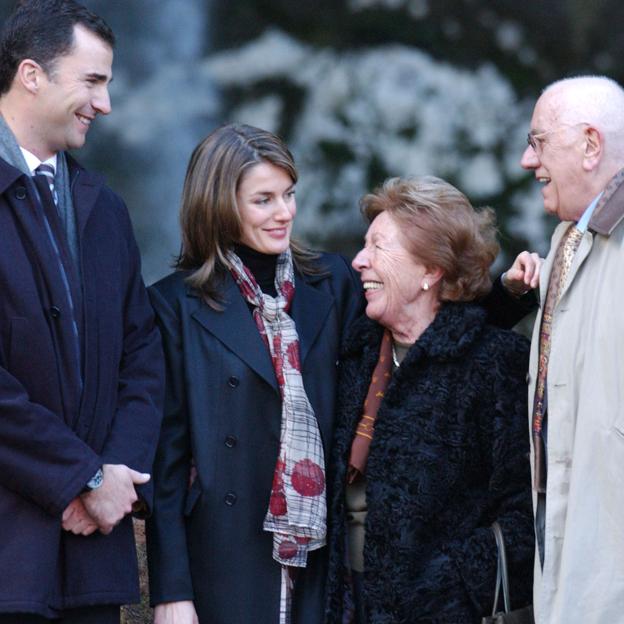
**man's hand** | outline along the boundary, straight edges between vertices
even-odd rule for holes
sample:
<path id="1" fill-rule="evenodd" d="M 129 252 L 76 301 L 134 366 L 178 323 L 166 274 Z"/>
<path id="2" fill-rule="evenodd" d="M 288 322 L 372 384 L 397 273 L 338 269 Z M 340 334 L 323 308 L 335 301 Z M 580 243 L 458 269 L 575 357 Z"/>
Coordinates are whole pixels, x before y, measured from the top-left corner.
<path id="1" fill-rule="evenodd" d="M 531 289 L 537 288 L 539 284 L 539 274 L 543 259 L 536 253 L 531 253 L 527 251 L 523 251 L 517 256 L 512 265 L 503 275 L 502 280 L 503 287 L 514 296 L 521 296 Z"/>
<path id="2" fill-rule="evenodd" d="M 173 602 L 163 603 L 156 606 L 154 610 L 154 624 L 200 624 L 192 601 L 177 601 Z"/>
<path id="3" fill-rule="evenodd" d="M 101 532 L 108 535 L 113 529 L 126 515 L 132 511 L 132 504 L 138 500 L 134 485 L 147 483 L 150 478 L 149 474 L 140 473 L 124 465 L 104 464 L 102 468 L 103 472 L 103 481 L 101 487 L 81 495 L 81 499 L 88 514 L 96 521 Z"/>
<path id="4" fill-rule="evenodd" d="M 89 536 L 98 529 L 98 525 L 87 512 L 80 497 L 76 497 L 69 504 L 63 513 L 62 518 L 62 528 L 77 535 Z"/>

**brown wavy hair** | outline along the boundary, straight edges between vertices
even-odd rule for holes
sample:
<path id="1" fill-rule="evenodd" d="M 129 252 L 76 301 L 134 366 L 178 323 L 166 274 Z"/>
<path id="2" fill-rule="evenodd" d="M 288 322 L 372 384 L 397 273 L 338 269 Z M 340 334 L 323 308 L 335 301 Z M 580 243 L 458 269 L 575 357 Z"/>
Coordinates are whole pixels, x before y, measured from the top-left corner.
<path id="1" fill-rule="evenodd" d="M 247 125 L 227 124 L 216 129 L 193 150 L 187 170 L 183 189 L 180 215 L 182 235 L 182 250 L 175 264 L 176 268 L 193 271 L 186 280 L 201 293 L 205 301 L 213 308 L 220 309 L 219 296 L 219 285 L 228 267 L 226 252 L 240 240 L 242 229 L 236 194 L 243 175 L 252 167 L 265 161 L 284 170 L 295 184 L 298 177 L 293 157 L 282 139 L 267 131 Z M 295 265 L 300 272 L 310 274 L 319 273 L 319 268 L 312 262 L 319 257 L 291 239 L 290 245 Z"/>
<path id="2" fill-rule="evenodd" d="M 440 301 L 470 301 L 483 296 L 489 292 L 492 284 L 489 270 L 499 251 L 494 211 L 490 208 L 475 210 L 466 196 L 453 186 L 441 179 L 431 176 L 404 178 L 391 178 L 372 193 L 365 195 L 360 202 L 361 211 L 370 223 L 382 212 L 387 212 L 399 223 L 406 247 L 418 261 L 428 268 L 441 268 L 443 273 L 439 295 Z"/>

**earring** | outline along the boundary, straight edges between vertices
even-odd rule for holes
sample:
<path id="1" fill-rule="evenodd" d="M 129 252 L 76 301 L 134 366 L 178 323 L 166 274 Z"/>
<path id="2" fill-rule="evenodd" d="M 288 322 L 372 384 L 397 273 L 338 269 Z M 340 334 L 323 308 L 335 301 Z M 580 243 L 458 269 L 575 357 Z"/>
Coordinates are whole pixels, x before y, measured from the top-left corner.
<path id="1" fill-rule="evenodd" d="M 425 281 L 422 286 L 422 288 L 424 291 L 428 291 L 429 287 L 429 285 L 427 281 Z"/>

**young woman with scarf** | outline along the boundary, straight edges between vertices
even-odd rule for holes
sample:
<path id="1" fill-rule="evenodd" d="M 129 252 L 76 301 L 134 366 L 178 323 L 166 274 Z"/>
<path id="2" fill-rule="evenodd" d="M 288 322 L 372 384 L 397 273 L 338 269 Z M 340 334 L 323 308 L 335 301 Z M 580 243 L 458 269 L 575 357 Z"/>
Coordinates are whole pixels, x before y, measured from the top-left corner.
<path id="1" fill-rule="evenodd" d="M 322 623 L 326 564 L 326 501 L 325 467 L 333 432 L 336 367 L 341 336 L 361 310 L 360 285 L 342 256 L 310 253 L 290 239 L 296 210 L 295 189 L 297 174 L 290 151 L 276 135 L 250 126 L 227 125 L 211 133 L 194 151 L 186 174 L 181 211 L 183 245 L 176 272 L 151 287 L 151 297 L 161 330 L 167 362 L 167 383 L 165 413 L 153 476 L 155 487 L 154 513 L 148 524 L 149 576 L 156 623 L 265 624 L 318 624 Z"/>

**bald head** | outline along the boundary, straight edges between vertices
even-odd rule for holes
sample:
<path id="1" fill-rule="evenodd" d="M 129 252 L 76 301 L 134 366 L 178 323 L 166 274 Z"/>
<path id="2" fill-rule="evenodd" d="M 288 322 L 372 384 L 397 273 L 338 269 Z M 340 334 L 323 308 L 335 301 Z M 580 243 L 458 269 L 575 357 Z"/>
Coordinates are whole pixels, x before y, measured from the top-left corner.
<path id="1" fill-rule="evenodd" d="M 572 126 L 576 124 L 587 123 L 598 129 L 603 136 L 604 144 L 604 158 L 624 167 L 624 89 L 612 79 L 602 76 L 580 76 L 557 81 L 546 88 L 540 98 L 552 111 L 553 119 L 558 123 Z"/>

